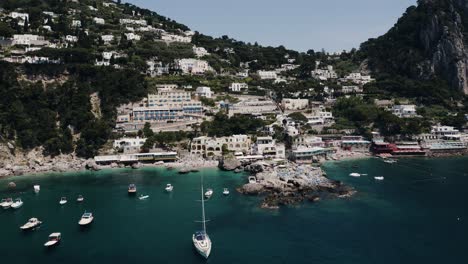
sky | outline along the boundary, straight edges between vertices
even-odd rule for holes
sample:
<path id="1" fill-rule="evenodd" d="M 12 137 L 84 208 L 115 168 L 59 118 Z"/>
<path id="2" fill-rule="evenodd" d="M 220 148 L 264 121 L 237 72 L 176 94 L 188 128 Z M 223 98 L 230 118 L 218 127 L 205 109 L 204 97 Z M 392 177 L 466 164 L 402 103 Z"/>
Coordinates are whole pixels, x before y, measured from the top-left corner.
<path id="1" fill-rule="evenodd" d="M 359 48 L 359 44 L 370 38 L 377 37 L 387 32 L 396 22 L 409 6 L 416 4 L 416 0 L 197 0 L 125 0 L 128 2 L 152 10 L 187 26 L 193 30 L 208 35 L 216 37 L 227 35 L 232 38 L 246 42 L 257 42 L 262 45 L 269 46 L 277 46 L 282 45 L 287 48 L 305 52 L 310 49 L 319 50 L 324 49 L 330 52 Z"/>

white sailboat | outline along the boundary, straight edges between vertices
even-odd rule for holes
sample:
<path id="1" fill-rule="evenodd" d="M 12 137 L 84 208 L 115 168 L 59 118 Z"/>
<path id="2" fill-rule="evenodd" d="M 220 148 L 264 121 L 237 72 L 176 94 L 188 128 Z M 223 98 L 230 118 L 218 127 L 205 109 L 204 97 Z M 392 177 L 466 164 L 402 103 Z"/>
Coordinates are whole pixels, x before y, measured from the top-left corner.
<path id="1" fill-rule="evenodd" d="M 203 178 L 202 176 L 201 185 L 201 191 L 202 213 L 202 218 L 203 230 L 201 231 L 197 231 L 193 234 L 192 239 L 195 248 L 200 255 L 207 259 L 209 256 L 211 252 L 212 247 L 212 243 L 206 231 L 206 221 L 205 216 L 204 199 L 203 182 Z"/>
<path id="2" fill-rule="evenodd" d="M 40 192 L 40 185 L 34 185 L 34 191 L 36 194 Z"/>

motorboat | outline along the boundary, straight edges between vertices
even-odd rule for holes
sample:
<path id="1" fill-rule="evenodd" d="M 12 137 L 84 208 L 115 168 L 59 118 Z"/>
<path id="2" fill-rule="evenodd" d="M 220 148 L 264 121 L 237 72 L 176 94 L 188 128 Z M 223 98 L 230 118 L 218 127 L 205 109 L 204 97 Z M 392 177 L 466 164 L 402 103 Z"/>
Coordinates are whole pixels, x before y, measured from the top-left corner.
<path id="1" fill-rule="evenodd" d="M 385 179 L 384 178 L 383 176 L 375 176 L 374 179 L 377 180 L 381 181 Z"/>
<path id="2" fill-rule="evenodd" d="M 172 192 L 174 187 L 170 184 L 167 184 L 165 188 L 166 191 L 168 192 Z"/>
<path id="3" fill-rule="evenodd" d="M 7 199 L 2 199 L 0 203 L 0 207 L 4 207 L 2 206 L 6 203 Z"/>
<path id="4" fill-rule="evenodd" d="M 144 200 L 150 197 L 148 196 L 150 195 L 141 195 L 139 198 L 139 200 Z"/>
<path id="5" fill-rule="evenodd" d="M 23 200 L 22 202 L 21 198 L 17 198 L 16 200 L 15 198 L 15 202 L 11 205 L 11 208 L 16 209 L 20 208 L 23 204 Z"/>
<path id="6" fill-rule="evenodd" d="M 36 218 L 30 218 L 27 223 L 20 227 L 21 230 L 30 230 L 35 228 L 41 225 L 43 223 Z"/>
<path id="7" fill-rule="evenodd" d="M 77 223 L 81 226 L 85 226 L 89 224 L 93 221 L 94 218 L 92 213 L 88 212 L 85 212 L 82 216 L 79 222 Z"/>
<path id="8" fill-rule="evenodd" d="M 57 245 L 61 240 L 61 233 L 57 232 L 49 235 L 49 240 L 43 245 L 46 247 L 51 247 Z"/>
<path id="9" fill-rule="evenodd" d="M 362 175 L 358 173 L 350 173 L 349 176 L 354 177 L 359 177 Z"/>
<path id="10" fill-rule="evenodd" d="M 2 208 L 5 209 L 9 209 L 14 202 L 12 198 L 7 198 L 2 204 Z"/>
<path id="11" fill-rule="evenodd" d="M 137 191 L 135 184 L 130 184 L 128 187 L 128 193 L 131 194 L 135 194 Z"/>
<path id="12" fill-rule="evenodd" d="M 397 163 L 397 160 L 393 159 L 384 159 L 384 162 L 390 164 Z"/>
<path id="13" fill-rule="evenodd" d="M 77 202 L 83 202 L 84 201 L 84 197 L 82 195 L 78 195 L 77 200 Z"/>
<path id="14" fill-rule="evenodd" d="M 40 192 L 40 185 L 34 185 L 34 191 L 36 194 Z"/>
<path id="15" fill-rule="evenodd" d="M 255 176 L 249 176 L 248 180 L 250 184 L 257 183 L 257 180 Z"/>
<path id="16" fill-rule="evenodd" d="M 202 227 L 203 227 L 202 231 L 196 231 L 192 236 L 192 241 L 195 248 L 200 255 L 206 259 L 208 258 L 211 252 L 212 246 L 212 242 L 206 231 L 206 226 L 205 211 L 203 195 L 204 195 L 203 186 L 203 175 L 201 178 L 201 189 L 202 217 Z"/>
<path id="17" fill-rule="evenodd" d="M 228 188 L 224 188 L 223 191 L 223 195 L 227 195 L 225 196 L 229 195 L 230 192 L 229 192 Z"/>
<path id="18" fill-rule="evenodd" d="M 213 190 L 211 189 L 207 189 L 207 190 L 204 195 L 205 197 L 209 199 L 213 194 Z"/>
<path id="19" fill-rule="evenodd" d="M 66 197 L 61 197 L 60 201 L 59 202 L 60 205 L 63 205 L 67 203 L 67 201 Z"/>

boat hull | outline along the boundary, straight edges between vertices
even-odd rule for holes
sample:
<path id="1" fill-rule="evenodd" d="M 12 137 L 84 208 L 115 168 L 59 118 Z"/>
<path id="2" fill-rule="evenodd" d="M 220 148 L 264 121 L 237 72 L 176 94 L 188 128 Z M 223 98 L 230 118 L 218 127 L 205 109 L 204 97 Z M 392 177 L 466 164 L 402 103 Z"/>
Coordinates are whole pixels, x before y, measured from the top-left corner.
<path id="1" fill-rule="evenodd" d="M 195 234 L 192 238 L 194 247 L 199 254 L 206 259 L 210 256 L 212 245 L 211 241 L 207 235 L 205 241 L 202 241 L 206 244 L 204 245 L 197 240 L 196 241 Z"/>

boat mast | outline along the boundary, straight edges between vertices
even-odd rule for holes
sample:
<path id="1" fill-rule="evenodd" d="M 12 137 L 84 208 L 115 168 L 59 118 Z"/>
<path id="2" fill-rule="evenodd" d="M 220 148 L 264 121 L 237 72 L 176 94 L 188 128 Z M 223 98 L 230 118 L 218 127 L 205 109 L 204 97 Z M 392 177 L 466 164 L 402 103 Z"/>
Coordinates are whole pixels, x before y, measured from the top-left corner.
<path id="1" fill-rule="evenodd" d="M 205 213 L 204 202 L 204 198 L 203 181 L 203 174 L 201 177 L 201 191 L 202 207 L 202 216 L 203 230 L 206 235 L 206 228 Z"/>

